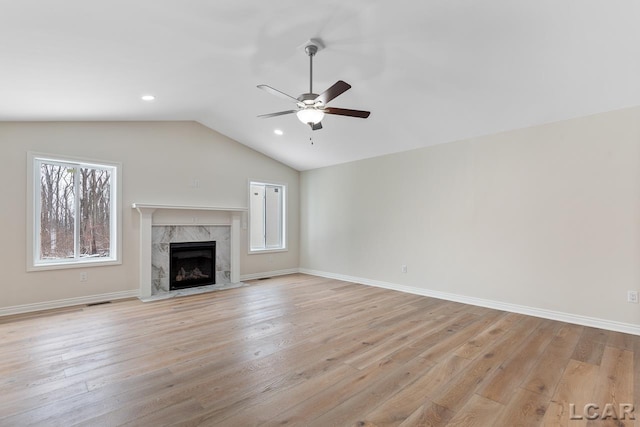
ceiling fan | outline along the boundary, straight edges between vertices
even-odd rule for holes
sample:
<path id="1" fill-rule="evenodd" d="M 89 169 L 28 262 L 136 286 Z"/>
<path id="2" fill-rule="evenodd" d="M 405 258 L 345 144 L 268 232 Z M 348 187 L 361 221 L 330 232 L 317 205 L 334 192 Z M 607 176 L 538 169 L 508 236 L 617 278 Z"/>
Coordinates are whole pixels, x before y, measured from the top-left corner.
<path id="1" fill-rule="evenodd" d="M 298 108 L 269 114 L 260 115 L 257 117 L 266 118 L 295 113 L 301 122 L 309 125 L 312 130 L 317 130 L 322 129 L 322 120 L 325 114 L 330 114 L 362 118 L 366 118 L 370 115 L 369 111 L 356 110 L 330 107 L 326 104 L 352 87 L 341 79 L 321 94 L 317 94 L 313 93 L 313 58 L 318 51 L 323 47 L 322 43 L 316 39 L 310 39 L 305 47 L 305 51 L 309 57 L 310 63 L 310 77 L 309 92 L 302 94 L 296 98 L 267 85 L 257 85 L 258 88 L 296 104 Z"/>

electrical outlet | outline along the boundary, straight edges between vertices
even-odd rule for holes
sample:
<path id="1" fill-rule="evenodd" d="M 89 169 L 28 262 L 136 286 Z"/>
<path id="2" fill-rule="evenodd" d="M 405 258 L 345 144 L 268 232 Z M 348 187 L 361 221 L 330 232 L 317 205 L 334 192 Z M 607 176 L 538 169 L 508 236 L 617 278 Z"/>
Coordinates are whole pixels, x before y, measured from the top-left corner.
<path id="1" fill-rule="evenodd" d="M 401 272 L 403 273 L 407 273 L 407 265 L 401 265 Z"/>
<path id="2" fill-rule="evenodd" d="M 638 297 L 638 291 L 629 290 L 627 294 L 627 302 L 631 303 L 635 303 L 637 304 L 639 302 Z"/>
<path id="3" fill-rule="evenodd" d="M 88 278 L 88 273 L 86 272 L 80 272 L 80 282 L 87 282 Z"/>

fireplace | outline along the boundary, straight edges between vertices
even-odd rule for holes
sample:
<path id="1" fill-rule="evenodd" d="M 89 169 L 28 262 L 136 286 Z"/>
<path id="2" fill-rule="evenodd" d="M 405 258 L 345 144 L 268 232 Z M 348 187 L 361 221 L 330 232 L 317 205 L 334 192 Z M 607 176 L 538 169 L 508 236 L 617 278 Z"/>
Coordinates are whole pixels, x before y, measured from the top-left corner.
<path id="1" fill-rule="evenodd" d="M 216 254 L 216 241 L 209 241 L 207 242 L 186 242 L 170 243 L 170 276 L 169 278 L 170 290 L 174 290 L 199 286 L 215 284 L 216 268 L 215 264 Z"/>

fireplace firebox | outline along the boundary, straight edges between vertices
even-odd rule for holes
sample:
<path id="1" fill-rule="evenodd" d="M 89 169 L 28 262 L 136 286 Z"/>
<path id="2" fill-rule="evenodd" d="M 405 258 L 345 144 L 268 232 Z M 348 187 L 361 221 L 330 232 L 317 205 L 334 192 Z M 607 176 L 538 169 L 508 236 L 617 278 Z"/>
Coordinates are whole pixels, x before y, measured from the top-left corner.
<path id="1" fill-rule="evenodd" d="M 207 242 L 188 242 L 170 243 L 170 290 L 174 290 L 207 285 L 215 284 L 215 272 L 216 244 L 215 240 Z"/>

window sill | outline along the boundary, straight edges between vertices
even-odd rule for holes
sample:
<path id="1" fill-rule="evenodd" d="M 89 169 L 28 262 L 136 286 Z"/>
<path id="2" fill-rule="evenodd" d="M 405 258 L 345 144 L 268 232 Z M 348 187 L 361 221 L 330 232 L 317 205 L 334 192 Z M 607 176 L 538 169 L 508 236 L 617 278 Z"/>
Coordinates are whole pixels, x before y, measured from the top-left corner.
<path id="1" fill-rule="evenodd" d="M 123 261 L 116 259 L 94 260 L 82 260 L 70 262 L 55 262 L 30 265 L 27 266 L 27 272 L 55 270 L 79 268 L 84 268 L 99 267 L 117 265 L 121 265 Z"/>
<path id="2" fill-rule="evenodd" d="M 288 252 L 288 248 L 280 248 L 276 249 L 265 249 L 251 250 L 247 253 L 250 255 L 263 254 L 267 253 L 271 253 Z"/>

